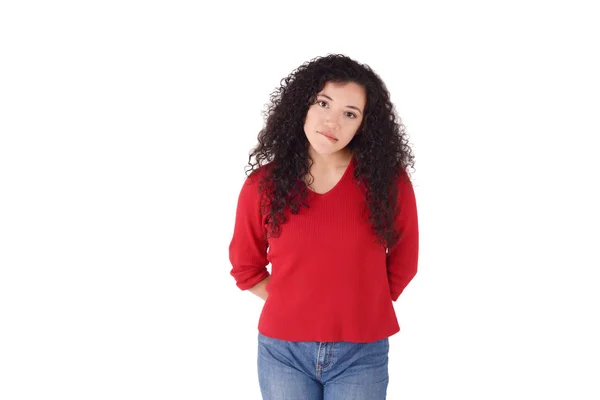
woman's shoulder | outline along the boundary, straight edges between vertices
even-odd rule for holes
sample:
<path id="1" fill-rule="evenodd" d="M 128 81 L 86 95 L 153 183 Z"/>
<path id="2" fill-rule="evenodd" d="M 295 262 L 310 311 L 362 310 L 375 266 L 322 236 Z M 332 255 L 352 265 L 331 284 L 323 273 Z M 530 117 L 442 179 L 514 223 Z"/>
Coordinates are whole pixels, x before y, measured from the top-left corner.
<path id="1" fill-rule="evenodd" d="M 246 183 L 251 184 L 253 184 L 259 182 L 262 178 L 268 174 L 271 167 L 270 163 L 267 163 L 267 164 L 255 166 L 254 169 L 253 169 L 248 172 L 247 171 Z"/>
<path id="2" fill-rule="evenodd" d="M 240 196 L 244 198 L 250 198 L 254 199 L 258 198 L 261 191 L 261 181 L 264 185 L 264 178 L 268 173 L 270 168 L 270 164 L 265 164 L 260 166 L 256 166 L 251 170 L 246 172 L 246 177 L 242 186 Z"/>
<path id="3" fill-rule="evenodd" d="M 412 180 L 410 175 L 406 168 L 400 168 L 398 172 L 396 174 L 396 183 L 399 185 L 412 185 Z"/>

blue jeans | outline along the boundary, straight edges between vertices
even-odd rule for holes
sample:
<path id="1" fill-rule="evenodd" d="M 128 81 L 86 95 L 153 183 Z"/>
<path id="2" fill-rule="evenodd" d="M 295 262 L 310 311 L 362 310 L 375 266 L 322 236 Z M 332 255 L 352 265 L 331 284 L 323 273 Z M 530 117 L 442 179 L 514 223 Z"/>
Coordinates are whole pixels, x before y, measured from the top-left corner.
<path id="1" fill-rule="evenodd" d="M 335 342 L 295 342 L 281 340 L 265 336 L 258 332 L 258 373 L 260 388 L 264 400 L 376 400 L 385 399 L 389 379 L 388 372 L 388 364 L 389 342 L 388 338 L 369 343 Z"/>

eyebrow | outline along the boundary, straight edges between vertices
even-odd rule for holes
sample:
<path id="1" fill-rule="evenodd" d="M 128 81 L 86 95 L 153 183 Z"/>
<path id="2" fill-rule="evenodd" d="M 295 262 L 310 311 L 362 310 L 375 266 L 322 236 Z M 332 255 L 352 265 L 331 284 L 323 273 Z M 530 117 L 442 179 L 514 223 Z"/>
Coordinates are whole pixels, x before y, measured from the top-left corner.
<path id="1" fill-rule="evenodd" d="M 347 105 L 346 107 L 357 110 L 358 112 L 362 114 L 362 111 L 358 108 L 352 105 Z M 331 101 L 333 101 L 333 99 L 327 95 L 325 94 L 318 94 L 318 96 L 321 96 L 326 98 L 330 100 Z"/>

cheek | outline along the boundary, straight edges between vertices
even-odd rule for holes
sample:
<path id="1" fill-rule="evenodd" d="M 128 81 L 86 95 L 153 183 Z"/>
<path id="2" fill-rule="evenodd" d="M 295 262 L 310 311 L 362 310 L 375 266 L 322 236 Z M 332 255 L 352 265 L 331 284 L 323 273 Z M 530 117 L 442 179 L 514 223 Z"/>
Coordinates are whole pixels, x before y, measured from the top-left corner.
<path id="1" fill-rule="evenodd" d="M 311 110 L 313 109 L 309 109 L 306 116 L 304 125 L 306 126 L 304 127 L 310 127 L 314 126 L 318 118 L 318 117 L 314 111 Z"/>
<path id="2" fill-rule="evenodd" d="M 346 131 L 346 136 L 354 136 L 358 130 L 360 126 L 360 123 L 349 122 L 344 128 L 345 133 Z"/>

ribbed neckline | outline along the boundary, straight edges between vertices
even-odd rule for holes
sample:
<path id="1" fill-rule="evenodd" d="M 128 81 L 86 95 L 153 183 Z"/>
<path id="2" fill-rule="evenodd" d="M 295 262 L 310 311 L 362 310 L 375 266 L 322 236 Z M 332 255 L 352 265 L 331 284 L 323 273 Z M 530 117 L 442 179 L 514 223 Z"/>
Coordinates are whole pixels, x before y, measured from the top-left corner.
<path id="1" fill-rule="evenodd" d="M 355 160 L 353 155 L 350 160 L 343 174 L 336 184 L 328 191 L 324 193 L 318 193 L 309 188 L 307 184 L 306 186 L 307 190 L 314 196 L 318 198 L 322 198 L 329 195 L 337 189 L 347 178 L 350 174 L 350 171 L 353 169 Z"/>

